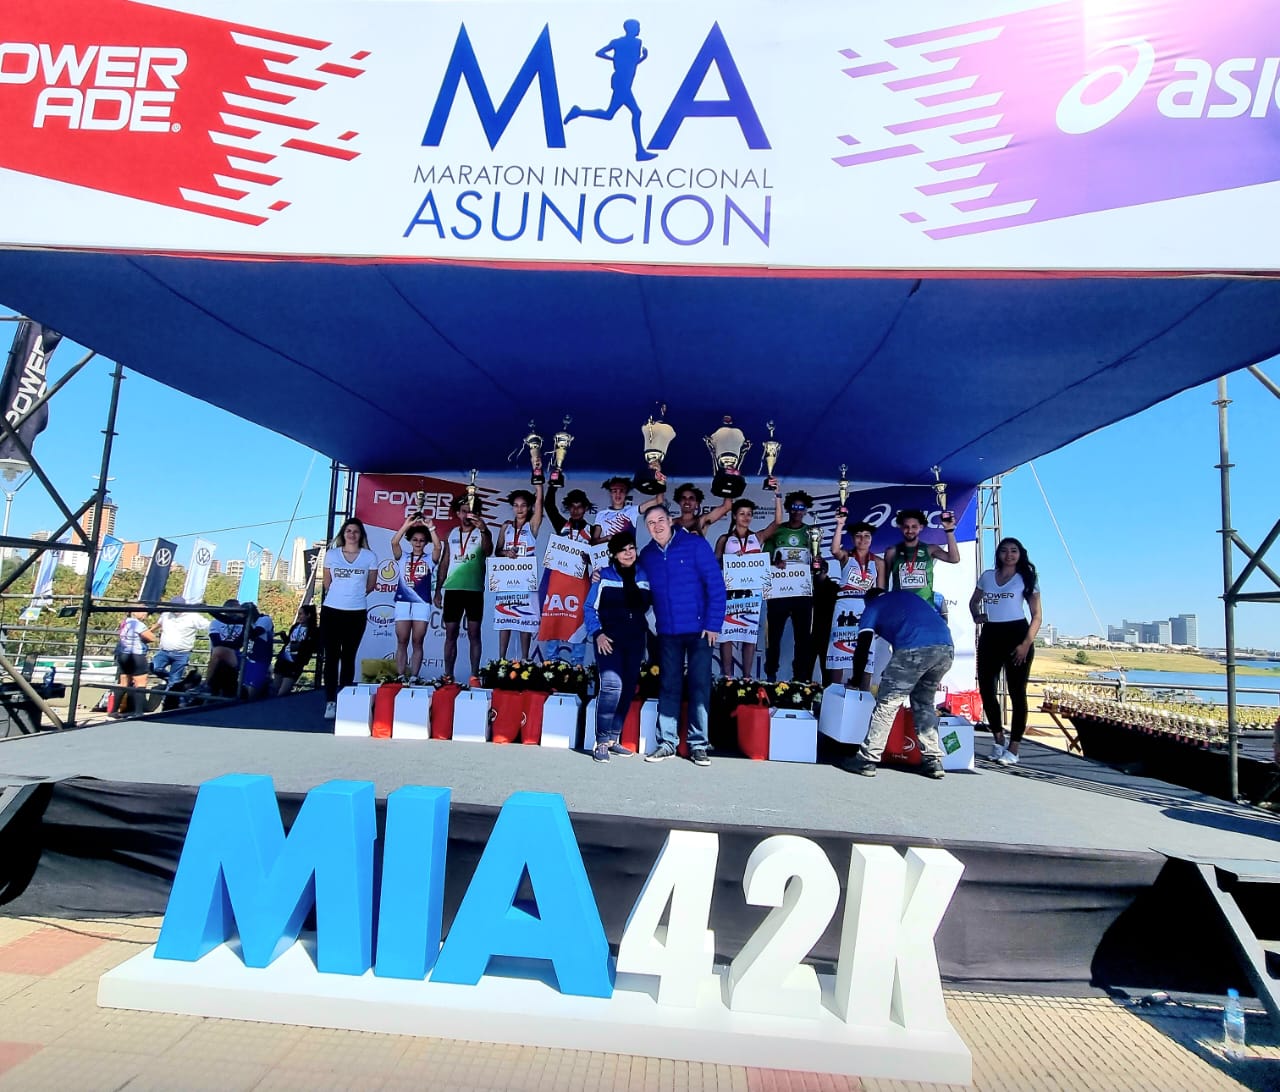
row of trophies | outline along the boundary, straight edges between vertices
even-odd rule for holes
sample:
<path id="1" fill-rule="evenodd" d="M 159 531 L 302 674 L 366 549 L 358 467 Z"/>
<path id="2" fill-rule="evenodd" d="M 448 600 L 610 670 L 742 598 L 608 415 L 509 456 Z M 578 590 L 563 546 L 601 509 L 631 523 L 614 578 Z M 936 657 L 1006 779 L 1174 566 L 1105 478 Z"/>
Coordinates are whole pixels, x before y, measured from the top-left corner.
<path id="1" fill-rule="evenodd" d="M 709 492 L 720 498 L 735 499 L 745 492 L 747 483 L 742 468 L 746 453 L 752 445 L 743 432 L 733 425 L 731 417 L 724 416 L 722 426 L 703 439 L 712 455 L 714 476 Z M 661 465 L 676 434 L 673 427 L 661 419 L 665 412 L 665 406 L 660 409 L 657 420 L 651 415 L 641 429 L 644 442 L 643 455 L 644 465 L 633 479 L 634 486 L 639 492 L 652 496 L 665 492 L 668 484 Z M 544 468 L 543 456 L 544 438 L 536 432 L 535 422 L 531 421 L 520 450 L 528 450 L 532 466 L 531 484 L 549 483 L 558 486 L 563 484 L 565 457 L 574 438 L 568 431 L 572 418 L 565 415 L 561 430 L 554 434 L 549 467 Z M 783 445 L 774 438 L 775 424 L 771 420 L 767 425 L 770 438 L 763 442 L 762 467 L 765 471 L 765 487 L 776 491 L 778 484 L 773 472 Z M 841 499 L 843 504 L 847 484 L 842 466 Z"/>

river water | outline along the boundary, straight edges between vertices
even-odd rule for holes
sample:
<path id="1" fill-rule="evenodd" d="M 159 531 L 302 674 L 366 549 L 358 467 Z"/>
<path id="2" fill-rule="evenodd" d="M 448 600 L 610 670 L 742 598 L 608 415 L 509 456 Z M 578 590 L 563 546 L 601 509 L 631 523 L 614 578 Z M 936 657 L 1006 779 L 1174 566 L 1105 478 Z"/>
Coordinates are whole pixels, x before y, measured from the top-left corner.
<path id="1" fill-rule="evenodd" d="M 1175 672 L 1132 670 L 1126 672 L 1127 684 L 1132 687 L 1178 689 L 1194 685 L 1220 687 L 1219 691 L 1194 691 L 1201 700 L 1222 704 L 1226 702 L 1226 678 L 1225 669 L 1221 673 L 1205 672 Z M 1237 674 L 1238 702 L 1243 705 L 1280 705 L 1280 674 L 1256 675 Z M 1092 672 L 1092 677 L 1115 680 L 1119 675 L 1115 671 Z M 1280 667 L 1280 663 L 1272 661 L 1250 661 L 1250 666 L 1267 667 Z M 1251 689 L 1263 690 L 1268 693 L 1254 694 L 1240 692 Z"/>

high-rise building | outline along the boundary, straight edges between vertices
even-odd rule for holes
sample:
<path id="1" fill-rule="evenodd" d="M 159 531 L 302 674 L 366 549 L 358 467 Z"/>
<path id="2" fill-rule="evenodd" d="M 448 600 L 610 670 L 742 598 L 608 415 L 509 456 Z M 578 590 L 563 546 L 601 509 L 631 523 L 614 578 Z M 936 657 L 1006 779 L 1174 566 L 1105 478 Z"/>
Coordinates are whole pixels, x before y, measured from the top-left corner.
<path id="1" fill-rule="evenodd" d="M 1039 636 L 1043 639 L 1046 645 L 1052 646 L 1056 644 L 1057 638 L 1057 629 L 1053 624 L 1047 623 L 1040 628 Z"/>
<path id="2" fill-rule="evenodd" d="M 91 507 L 85 512 L 81 519 L 80 525 L 86 535 L 94 540 L 96 544 L 101 544 L 102 534 L 114 534 L 118 511 L 118 507 L 108 494 L 104 500 L 102 511 L 102 533 L 95 533 L 94 522 L 95 508 Z"/>
<path id="3" fill-rule="evenodd" d="M 1198 619 L 1196 614 L 1181 614 L 1168 620 L 1172 644 L 1183 646 L 1198 647 Z"/>
<path id="4" fill-rule="evenodd" d="M 222 571 L 222 561 L 218 559 L 211 560 L 209 571 L 211 575 L 219 575 Z"/>
<path id="5" fill-rule="evenodd" d="M 261 551 L 260 574 L 260 579 L 264 581 L 272 579 L 274 558 L 273 552 L 265 548 Z"/>
<path id="6" fill-rule="evenodd" d="M 131 561 L 129 565 L 129 570 L 137 572 L 145 572 L 152 561 L 151 555 L 145 555 L 137 554 Z"/>
<path id="7" fill-rule="evenodd" d="M 305 582 L 305 556 L 307 545 L 305 537 L 297 536 L 293 542 L 291 556 L 288 567 L 288 580 L 290 585 L 294 587 L 301 587 Z"/>
<path id="8" fill-rule="evenodd" d="M 132 571 L 134 567 L 134 561 L 139 554 L 140 543 L 135 542 L 122 542 L 120 557 L 118 563 L 121 570 Z"/>
<path id="9" fill-rule="evenodd" d="M 226 575 L 239 580 L 243 575 L 245 563 L 243 559 L 233 559 L 226 562 Z"/>
<path id="10" fill-rule="evenodd" d="M 290 562 L 282 558 L 277 561 L 275 567 L 275 571 L 273 579 L 280 582 L 288 583 L 290 567 Z"/>

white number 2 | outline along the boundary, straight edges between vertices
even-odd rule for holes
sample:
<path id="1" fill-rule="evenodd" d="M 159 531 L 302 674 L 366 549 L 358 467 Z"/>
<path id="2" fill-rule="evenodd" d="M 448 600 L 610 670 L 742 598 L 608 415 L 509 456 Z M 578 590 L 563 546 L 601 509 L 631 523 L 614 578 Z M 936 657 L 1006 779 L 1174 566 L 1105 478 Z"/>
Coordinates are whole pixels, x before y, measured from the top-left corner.
<path id="1" fill-rule="evenodd" d="M 621 973 L 657 976 L 659 980 L 657 1001 L 662 1005 L 695 1007 L 702 984 L 711 979 L 715 948 L 713 931 L 708 928 L 718 852 L 718 837 L 715 833 L 672 830 L 629 916 L 619 945 L 616 968 Z M 668 926 L 659 924 L 669 901 Z"/>
<path id="2" fill-rule="evenodd" d="M 824 851 L 813 841 L 790 835 L 771 836 L 758 844 L 748 859 L 742 882 L 747 903 L 774 907 L 731 962 L 728 974 L 728 1003 L 731 1010 L 801 1018 L 817 1018 L 821 1003 L 821 987 L 815 970 L 802 962 L 834 916 L 840 893 L 839 880 Z"/>

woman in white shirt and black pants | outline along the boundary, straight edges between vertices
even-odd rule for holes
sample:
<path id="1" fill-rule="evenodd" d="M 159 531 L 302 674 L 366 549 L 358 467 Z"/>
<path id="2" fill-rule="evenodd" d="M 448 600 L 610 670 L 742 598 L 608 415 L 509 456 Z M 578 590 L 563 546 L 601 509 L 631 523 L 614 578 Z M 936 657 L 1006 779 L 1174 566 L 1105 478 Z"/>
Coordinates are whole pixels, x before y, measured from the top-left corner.
<path id="1" fill-rule="evenodd" d="M 321 633 L 324 656 L 323 679 L 327 702 L 325 717 L 336 717 L 336 699 L 338 690 L 354 684 L 356 655 L 367 624 L 367 597 L 377 582 L 377 557 L 369 547 L 363 522 L 353 517 L 344 522 L 331 547 L 325 554 L 323 581 L 324 594 Z"/>
<path id="2" fill-rule="evenodd" d="M 982 572 L 969 604 L 975 623 L 982 625 L 977 647 L 977 675 L 986 721 L 992 731 L 995 745 L 990 758 L 1003 765 L 1015 765 L 1027 718 L 1027 686 L 1034 655 L 1034 640 L 1041 625 L 1042 607 L 1035 566 L 1030 562 L 1020 540 L 1004 537 L 996 548 L 997 567 Z M 1007 746 L 996 685 L 1003 670 L 1012 708 Z"/>

